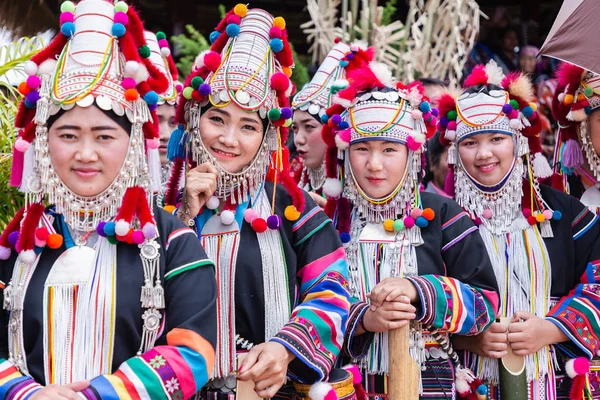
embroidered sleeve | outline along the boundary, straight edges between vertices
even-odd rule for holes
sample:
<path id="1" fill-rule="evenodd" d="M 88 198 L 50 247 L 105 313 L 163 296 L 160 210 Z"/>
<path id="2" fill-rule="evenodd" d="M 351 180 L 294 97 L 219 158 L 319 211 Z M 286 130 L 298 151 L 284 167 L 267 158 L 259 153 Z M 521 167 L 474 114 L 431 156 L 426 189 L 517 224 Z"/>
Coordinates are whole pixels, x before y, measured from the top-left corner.
<path id="1" fill-rule="evenodd" d="M 360 301 L 356 301 L 351 305 L 348 318 L 348 324 L 344 339 L 343 353 L 347 356 L 353 359 L 358 359 L 364 357 L 367 353 L 374 336 L 372 332 L 367 332 L 360 335 L 355 335 L 361 321 L 369 307 L 367 303 Z"/>
<path id="2" fill-rule="evenodd" d="M 482 239 L 472 221 L 456 203 L 448 201 L 441 207 L 442 229 L 442 255 L 447 272 L 446 276 L 438 275 L 424 275 L 411 278 L 419 294 L 421 307 L 418 311 L 417 319 L 434 328 L 464 335 L 474 335 L 482 331 L 494 321 L 495 313 L 498 309 L 497 285 L 494 273 Z"/>
<path id="3" fill-rule="evenodd" d="M 5 359 L 0 359 L 0 398 L 8 400 L 25 400 L 43 387 L 33 379 L 20 373 L 19 371 L 12 363 Z"/>
<path id="4" fill-rule="evenodd" d="M 164 279 L 165 299 L 166 308 L 163 321 L 167 334 L 157 340 L 157 345 L 147 352 L 124 362 L 115 373 L 98 377 L 92 380 L 89 388 L 81 393 L 88 399 L 113 398 L 152 399 L 188 399 L 203 387 L 211 375 L 214 362 L 217 324 L 216 317 L 216 284 L 213 265 L 207 258 L 194 234 L 188 234 L 186 227 L 184 230 L 174 230 L 164 245 L 166 249 L 166 266 Z"/>
<path id="5" fill-rule="evenodd" d="M 600 348 L 600 259 L 589 263 L 585 272 L 581 277 L 581 281 L 568 295 L 564 297 L 551 309 L 546 318 L 552 322 L 560 329 L 590 358 L 597 355 Z"/>
<path id="6" fill-rule="evenodd" d="M 310 210 L 294 224 L 295 233 L 300 232 L 300 239 L 296 241 L 296 251 L 298 262 L 299 301 L 291 316 L 289 323 L 271 340 L 280 343 L 297 357 L 290 365 L 288 372 L 289 378 L 308 383 L 325 379 L 331 370 L 342 347 L 347 321 L 349 305 L 349 298 L 347 278 L 348 274 L 344 251 L 339 240 L 338 235 L 330 221 L 321 210 L 308 209 Z"/>

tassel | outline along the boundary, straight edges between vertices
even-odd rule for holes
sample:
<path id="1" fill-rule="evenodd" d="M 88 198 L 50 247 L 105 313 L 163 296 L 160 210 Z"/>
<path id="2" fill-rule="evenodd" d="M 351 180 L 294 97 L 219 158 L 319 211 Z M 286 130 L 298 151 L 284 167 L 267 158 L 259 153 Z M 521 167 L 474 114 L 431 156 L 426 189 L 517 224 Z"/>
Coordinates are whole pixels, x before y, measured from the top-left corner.
<path id="1" fill-rule="evenodd" d="M 544 179 L 552 176 L 553 172 L 546 158 L 541 153 L 537 153 L 533 155 L 532 166 L 534 174 L 537 178 Z"/>
<path id="2" fill-rule="evenodd" d="M 141 301 L 142 308 L 148 308 L 152 307 L 152 305 L 153 295 L 152 297 L 153 288 L 151 283 L 150 280 L 147 280 L 142 288 L 141 292 L 140 303 Z"/>
<path id="3" fill-rule="evenodd" d="M 24 160 L 24 153 L 15 149 L 13 152 L 10 180 L 9 183 L 12 187 L 19 187 L 21 184 L 23 176 Z"/>
<path id="4" fill-rule="evenodd" d="M 451 142 L 449 149 L 448 147 L 447 163 L 450 165 L 456 165 L 457 163 L 457 151 L 456 146 L 454 142 Z"/>
<path id="5" fill-rule="evenodd" d="M 164 290 L 159 280 L 157 280 L 155 286 L 153 290 L 153 304 L 156 309 L 164 309 L 165 307 L 165 303 Z"/>
<path id="6" fill-rule="evenodd" d="M 530 151 L 528 138 L 524 136 L 520 136 L 519 138 L 518 147 L 518 153 L 519 157 L 524 156 L 524 155 L 529 153 Z"/>
<path id="7" fill-rule="evenodd" d="M 455 196 L 455 174 L 454 167 L 449 167 L 449 171 L 444 184 L 444 192 L 454 199 Z"/>
<path id="8" fill-rule="evenodd" d="M 148 164 L 149 172 L 152 182 L 153 189 L 154 193 L 158 193 L 161 189 L 162 184 L 161 179 L 161 165 L 159 149 L 148 148 Z"/>
<path id="9" fill-rule="evenodd" d="M 416 226 L 415 226 L 410 230 L 411 238 L 411 243 L 415 246 L 419 246 L 423 244 L 424 244 L 420 228 Z"/>
<path id="10" fill-rule="evenodd" d="M 185 142 L 187 137 L 184 126 L 183 124 L 179 124 L 177 128 L 173 131 L 170 137 L 167 149 L 167 156 L 170 161 L 173 161 L 178 158 L 185 159 Z"/>
<path id="11" fill-rule="evenodd" d="M 23 218 L 24 212 L 24 208 L 21 208 L 15 215 L 12 220 L 8 224 L 5 229 L 0 236 L 0 259 L 5 260 L 9 258 L 11 253 L 12 246 L 9 241 L 9 236 L 12 232 L 19 231 L 21 222 Z"/>
<path id="12" fill-rule="evenodd" d="M 581 148 L 576 140 L 572 139 L 568 139 L 565 144 L 562 153 L 562 166 L 568 169 L 573 169 L 583 164 L 584 160 Z"/>
<path id="13" fill-rule="evenodd" d="M 540 223 L 540 232 L 542 237 L 545 238 L 552 238 L 554 237 L 553 232 L 550 221 L 548 220 L 544 220 L 544 221 Z"/>
<path id="14" fill-rule="evenodd" d="M 35 153 L 34 144 L 32 143 L 24 154 L 22 175 L 21 182 L 19 189 L 20 192 L 25 193 L 29 193 L 28 184 L 29 178 L 33 175 L 34 167 L 34 163 Z"/>

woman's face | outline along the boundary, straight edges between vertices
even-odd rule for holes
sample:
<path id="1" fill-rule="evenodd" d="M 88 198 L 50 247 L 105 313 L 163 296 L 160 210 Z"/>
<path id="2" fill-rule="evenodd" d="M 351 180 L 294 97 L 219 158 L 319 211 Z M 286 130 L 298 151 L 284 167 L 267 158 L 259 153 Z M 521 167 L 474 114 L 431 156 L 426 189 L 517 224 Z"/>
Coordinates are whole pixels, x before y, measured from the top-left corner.
<path id="1" fill-rule="evenodd" d="M 320 123 L 306 111 L 294 110 L 292 129 L 294 133 L 294 142 L 299 156 L 306 167 L 315 169 L 321 166 L 327 149 L 327 146 L 321 137 L 321 130 L 322 124 Z"/>
<path id="2" fill-rule="evenodd" d="M 589 125 L 589 133 L 593 147 L 596 153 L 596 154 L 600 155 L 600 109 L 595 111 L 588 117 Z"/>
<path id="3" fill-rule="evenodd" d="M 462 163 L 467 172 L 477 181 L 486 186 L 493 186 L 499 183 L 506 175 L 509 171 L 513 163 L 515 157 L 514 150 L 514 145 L 512 137 L 503 133 L 480 133 L 466 138 L 459 142 L 458 151 L 459 156 Z"/>
<path id="4" fill-rule="evenodd" d="M 231 103 L 222 108 L 212 107 L 202 114 L 200 121 L 200 134 L 205 147 L 208 151 L 218 162 L 222 168 L 231 173 L 239 172 L 245 167 L 250 164 L 259 150 L 263 140 L 264 131 L 262 121 L 256 112 L 246 112 Z"/>
<path id="5" fill-rule="evenodd" d="M 396 189 L 404 177 L 408 158 L 408 150 L 406 146 L 396 142 L 377 140 L 375 141 L 368 141 L 352 144 L 349 148 L 349 159 L 352 170 L 357 183 L 360 187 L 369 197 L 377 199 L 386 197 Z"/>
<path id="6" fill-rule="evenodd" d="M 527 54 L 520 56 L 519 61 L 520 69 L 523 73 L 528 74 L 532 74 L 536 72 L 537 61 L 535 57 L 531 55 Z"/>
<path id="7" fill-rule="evenodd" d="M 170 162 L 167 157 L 167 150 L 169 139 L 173 130 L 176 128 L 175 117 L 176 110 L 175 106 L 166 103 L 159 106 L 156 111 L 159 122 L 160 146 L 159 148 L 161 165 L 165 165 Z"/>
<path id="8" fill-rule="evenodd" d="M 55 121 L 49 129 L 48 140 L 49 152 L 52 165 L 58 176 L 69 189 L 78 195 L 87 197 L 97 195 L 106 189 L 117 177 L 124 163 L 129 147 L 129 135 L 123 128 L 95 106 L 85 107 L 77 106 L 66 112 Z"/>

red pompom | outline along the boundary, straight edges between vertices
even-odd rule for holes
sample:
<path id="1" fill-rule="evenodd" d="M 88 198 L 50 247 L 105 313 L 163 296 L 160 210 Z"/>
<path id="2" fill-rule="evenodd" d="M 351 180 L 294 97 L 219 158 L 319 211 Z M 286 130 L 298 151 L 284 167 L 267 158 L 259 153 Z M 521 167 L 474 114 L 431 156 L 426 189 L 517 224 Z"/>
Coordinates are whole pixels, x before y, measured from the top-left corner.
<path id="1" fill-rule="evenodd" d="M 288 77 L 282 72 L 276 72 L 271 78 L 271 86 L 274 90 L 279 91 L 286 91 L 289 87 L 290 85 L 290 81 Z"/>
<path id="2" fill-rule="evenodd" d="M 213 51 L 209 51 L 204 57 L 204 66 L 210 71 L 215 72 L 218 68 L 221 62 L 221 55 Z"/>
<path id="3" fill-rule="evenodd" d="M 254 231 L 258 233 L 262 233 L 266 231 L 267 229 L 267 225 L 266 221 L 262 218 L 257 218 L 252 221 L 251 225 Z"/>
<path id="4" fill-rule="evenodd" d="M 195 90 L 192 93 L 192 99 L 197 102 L 201 102 L 204 100 L 204 96 L 201 95 L 199 91 Z"/>
<path id="5" fill-rule="evenodd" d="M 488 77 L 484 65 L 478 65 L 472 70 L 471 74 L 467 78 L 464 83 L 464 87 L 469 87 L 479 85 L 487 85 L 488 81 Z"/>
<path id="6" fill-rule="evenodd" d="M 47 240 L 47 245 L 52 249 L 57 249 L 61 247 L 63 243 L 63 236 L 59 234 L 53 233 L 55 234 L 50 234 Z"/>
<path id="7" fill-rule="evenodd" d="M 48 238 L 50 234 L 47 228 L 45 227 L 41 227 L 36 229 L 35 234 L 36 238 L 41 241 L 47 241 Z"/>

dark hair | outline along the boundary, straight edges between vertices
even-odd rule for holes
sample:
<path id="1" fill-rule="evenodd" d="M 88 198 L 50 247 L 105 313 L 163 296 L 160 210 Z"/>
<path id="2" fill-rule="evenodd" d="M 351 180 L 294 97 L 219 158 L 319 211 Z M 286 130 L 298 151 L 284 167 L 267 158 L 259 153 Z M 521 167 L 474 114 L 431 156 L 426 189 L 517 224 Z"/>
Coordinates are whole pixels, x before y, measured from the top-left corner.
<path id="1" fill-rule="evenodd" d="M 115 122 L 122 128 L 123 128 L 128 135 L 131 135 L 132 124 L 127 117 L 126 114 L 119 116 L 112 111 L 107 111 L 102 109 L 94 104 L 93 106 L 98 108 L 101 111 L 107 116 Z M 47 121 L 47 125 L 48 129 L 63 115 L 68 111 L 61 108 L 58 113 L 49 117 Z"/>
<path id="2" fill-rule="evenodd" d="M 447 150 L 440 142 L 440 132 L 436 132 L 427 142 L 427 155 L 426 160 L 425 171 L 425 175 L 423 179 L 423 185 L 427 185 L 428 182 L 433 180 L 433 173 L 431 170 L 431 166 L 440 164 L 441 155 Z"/>
<path id="3" fill-rule="evenodd" d="M 430 77 L 425 77 L 419 79 L 423 86 L 431 85 L 431 86 L 435 85 L 444 87 L 447 85 L 441 80 L 436 78 Z"/>

